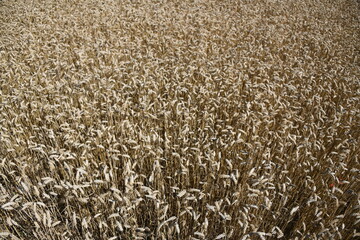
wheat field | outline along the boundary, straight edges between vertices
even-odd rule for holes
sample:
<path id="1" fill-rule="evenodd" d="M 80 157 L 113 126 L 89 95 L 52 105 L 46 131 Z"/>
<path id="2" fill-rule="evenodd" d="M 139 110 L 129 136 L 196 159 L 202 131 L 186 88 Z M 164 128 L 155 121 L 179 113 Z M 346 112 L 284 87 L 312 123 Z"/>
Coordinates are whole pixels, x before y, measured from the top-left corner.
<path id="1" fill-rule="evenodd" d="M 292 239 L 360 239 L 360 158 L 360 2 L 355 0 L 252 0 L 134 0 L 80 0 L 76 1 L 54 0 L 2 0 L 0 4 L 0 239 L 233 239 L 237 240 Z"/>

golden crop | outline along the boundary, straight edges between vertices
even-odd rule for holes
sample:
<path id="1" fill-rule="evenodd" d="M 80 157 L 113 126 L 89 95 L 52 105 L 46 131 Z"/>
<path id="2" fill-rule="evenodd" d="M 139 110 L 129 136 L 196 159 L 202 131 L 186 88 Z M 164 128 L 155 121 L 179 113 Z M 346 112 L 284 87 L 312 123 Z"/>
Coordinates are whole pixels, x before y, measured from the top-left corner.
<path id="1" fill-rule="evenodd" d="M 0 4 L 0 238 L 9 239 L 288 239 L 354 239 L 360 237 L 360 168 L 359 164 L 360 136 L 360 1 L 352 0 L 252 0 L 106 0 L 102 1 L 88 0 L 2 0 Z"/>

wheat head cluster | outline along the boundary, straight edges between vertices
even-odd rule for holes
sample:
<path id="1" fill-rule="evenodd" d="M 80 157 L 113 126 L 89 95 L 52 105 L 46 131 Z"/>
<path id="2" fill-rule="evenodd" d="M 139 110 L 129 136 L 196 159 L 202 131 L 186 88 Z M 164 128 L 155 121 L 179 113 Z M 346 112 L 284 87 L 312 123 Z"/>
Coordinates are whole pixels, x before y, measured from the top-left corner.
<path id="1" fill-rule="evenodd" d="M 360 8 L 357 0 L 252 0 L 106 0 L 102 1 L 88 0 L 2 0 L 0 4 L 0 239 L 215 239 L 255 240 L 274 239 L 360 239 L 360 162 Z"/>

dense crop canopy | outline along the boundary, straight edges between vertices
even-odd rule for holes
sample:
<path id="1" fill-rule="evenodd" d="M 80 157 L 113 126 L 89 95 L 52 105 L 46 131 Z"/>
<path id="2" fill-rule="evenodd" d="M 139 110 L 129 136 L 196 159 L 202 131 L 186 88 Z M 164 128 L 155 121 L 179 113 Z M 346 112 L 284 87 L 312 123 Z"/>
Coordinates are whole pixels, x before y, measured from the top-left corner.
<path id="1" fill-rule="evenodd" d="M 0 1 L 0 236 L 15 239 L 348 239 L 360 237 L 359 165 L 360 135 L 360 22 L 359 2 L 354 0 L 282 0 L 191 0 L 136 0 L 72 1 L 58 0 Z"/>

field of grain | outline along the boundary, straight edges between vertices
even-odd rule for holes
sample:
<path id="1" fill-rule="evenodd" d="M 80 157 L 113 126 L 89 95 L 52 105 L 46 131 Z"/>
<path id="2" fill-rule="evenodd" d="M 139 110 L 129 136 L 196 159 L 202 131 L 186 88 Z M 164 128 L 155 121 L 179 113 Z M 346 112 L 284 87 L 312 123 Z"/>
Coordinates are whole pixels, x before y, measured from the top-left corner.
<path id="1" fill-rule="evenodd" d="M 0 239 L 252 239 L 360 239 L 360 215 L 360 8 L 357 0 L 253 0 L 182 0 L 138 0 L 72 1 L 58 0 L 2 0 L 0 4 Z"/>

